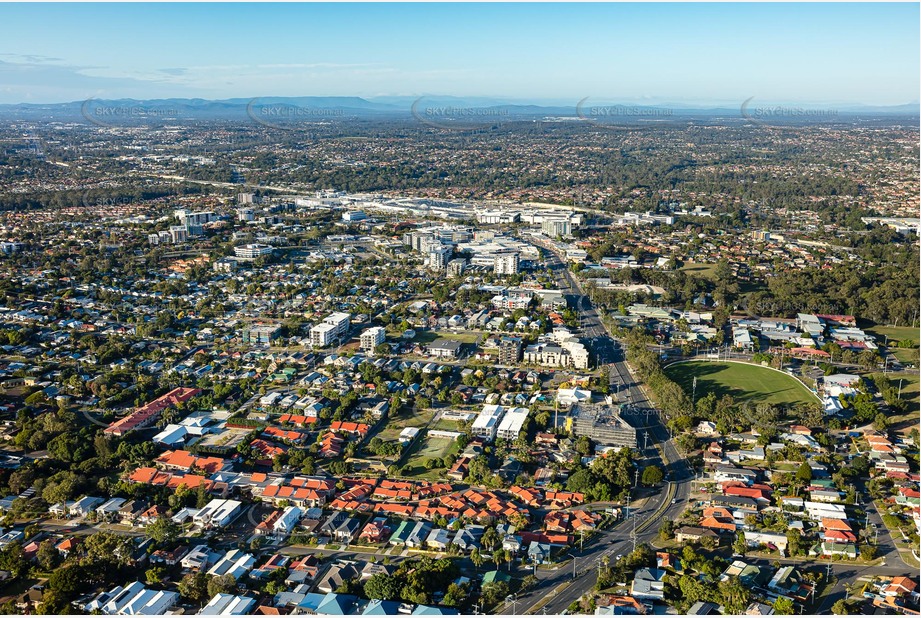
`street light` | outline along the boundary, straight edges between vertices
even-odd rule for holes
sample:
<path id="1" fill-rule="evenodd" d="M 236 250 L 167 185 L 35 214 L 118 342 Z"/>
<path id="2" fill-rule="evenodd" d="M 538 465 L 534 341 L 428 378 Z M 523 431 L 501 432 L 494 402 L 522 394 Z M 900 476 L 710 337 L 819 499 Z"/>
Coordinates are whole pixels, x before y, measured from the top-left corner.
<path id="1" fill-rule="evenodd" d="M 505 599 L 506 604 L 511 603 L 512 605 L 512 615 L 515 615 L 516 613 L 517 594 L 513 593 L 508 595 Z"/>
<path id="2" fill-rule="evenodd" d="M 572 578 L 574 581 L 576 578 L 576 557 L 573 553 L 568 553 L 566 554 L 572 558 L 572 565 L 573 569 Z"/>

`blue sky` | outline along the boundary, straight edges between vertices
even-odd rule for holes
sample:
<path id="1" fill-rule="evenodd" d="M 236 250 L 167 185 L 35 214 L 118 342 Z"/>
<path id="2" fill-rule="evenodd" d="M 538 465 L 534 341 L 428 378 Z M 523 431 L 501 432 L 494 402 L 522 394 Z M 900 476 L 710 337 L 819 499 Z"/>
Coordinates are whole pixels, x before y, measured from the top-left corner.
<path id="1" fill-rule="evenodd" d="M 0 4 L 4 35 L 0 41 L 0 103 L 77 101 L 92 98 L 123 98 L 299 96 L 455 95 L 574 104 L 581 99 L 650 103 L 735 104 L 754 96 L 759 103 L 896 105 L 919 100 L 919 7 L 918 3 L 869 4 L 657 4 Z"/>

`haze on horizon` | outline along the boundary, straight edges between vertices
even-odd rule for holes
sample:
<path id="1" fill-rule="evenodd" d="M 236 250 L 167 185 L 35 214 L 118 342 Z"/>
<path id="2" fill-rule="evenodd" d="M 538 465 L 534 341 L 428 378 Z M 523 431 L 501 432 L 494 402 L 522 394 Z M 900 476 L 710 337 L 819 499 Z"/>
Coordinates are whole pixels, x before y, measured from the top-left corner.
<path id="1" fill-rule="evenodd" d="M 55 103 L 96 98 L 191 98 L 220 99 L 259 96 L 416 96 L 431 94 L 550 104 L 573 104 L 584 97 L 645 104 L 734 105 L 754 95 L 760 103 L 795 103 L 805 105 L 902 105 L 919 101 L 919 4 L 911 3 L 777 4 L 335 4 L 187 4 L 3 5 L 6 38 L 0 48 L 0 103 Z"/>

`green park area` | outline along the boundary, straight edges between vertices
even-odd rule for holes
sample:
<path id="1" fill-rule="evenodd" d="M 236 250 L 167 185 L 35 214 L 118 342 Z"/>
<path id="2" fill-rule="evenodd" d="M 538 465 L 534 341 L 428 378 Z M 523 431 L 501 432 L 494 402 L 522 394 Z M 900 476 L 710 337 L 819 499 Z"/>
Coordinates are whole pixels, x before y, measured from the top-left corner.
<path id="1" fill-rule="evenodd" d="M 719 397 L 727 393 L 739 401 L 765 402 L 775 404 L 815 403 L 817 399 L 803 384 L 793 377 L 765 367 L 742 363 L 696 361 L 692 362 L 672 364 L 665 369 L 665 373 L 691 394 L 694 377 L 697 378 L 696 394 L 698 398 L 712 391 Z"/>
<path id="2" fill-rule="evenodd" d="M 458 451 L 458 445 L 456 440 L 450 438 L 425 435 L 415 442 L 402 470 L 402 475 L 431 480 L 444 480 L 444 459 Z M 432 468 L 427 468 L 426 463 L 430 460 L 434 460 Z"/>
<path id="3" fill-rule="evenodd" d="M 866 331 L 876 336 L 880 345 L 888 342 L 888 349 L 899 362 L 905 364 L 913 364 L 917 365 L 919 361 L 919 329 L 912 327 L 880 326 L 874 326 L 866 329 Z M 913 347 L 898 347 L 898 342 L 909 341 L 913 342 Z"/>

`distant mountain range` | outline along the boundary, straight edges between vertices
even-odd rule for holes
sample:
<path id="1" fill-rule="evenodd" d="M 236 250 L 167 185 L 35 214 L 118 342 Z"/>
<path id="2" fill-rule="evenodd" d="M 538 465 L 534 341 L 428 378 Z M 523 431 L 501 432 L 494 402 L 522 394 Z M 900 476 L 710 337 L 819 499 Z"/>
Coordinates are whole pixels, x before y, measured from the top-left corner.
<path id="1" fill-rule="evenodd" d="M 139 121 L 158 119 L 164 124 L 182 120 L 244 120 L 248 118 L 270 124 L 298 121 L 320 121 L 341 118 L 402 118 L 414 116 L 432 121 L 482 123 L 530 119 L 596 119 L 600 121 L 644 122 L 674 119 L 733 118 L 753 119 L 770 117 L 826 121 L 834 119 L 889 116 L 919 117 L 919 104 L 888 106 L 853 106 L 847 107 L 790 105 L 750 100 L 737 106 L 694 106 L 686 103 L 645 105 L 588 99 L 569 105 L 554 105 L 518 102 L 479 97 L 426 96 L 422 97 L 390 96 L 372 98 L 307 96 L 303 97 L 266 97 L 217 100 L 175 98 L 143 100 L 128 99 L 108 100 L 97 99 L 53 104 L 0 104 L 0 117 L 5 119 L 91 122 L 102 126 L 130 124 L 132 119 Z M 828 114 L 811 113 L 807 110 L 825 110 Z"/>

